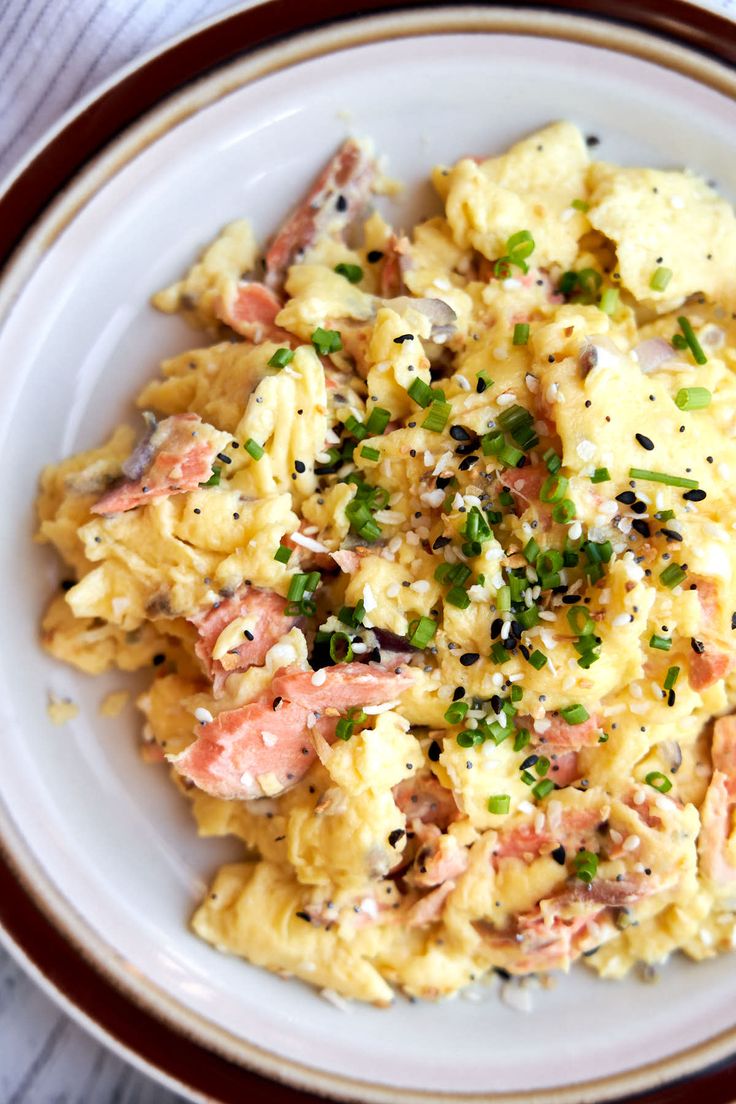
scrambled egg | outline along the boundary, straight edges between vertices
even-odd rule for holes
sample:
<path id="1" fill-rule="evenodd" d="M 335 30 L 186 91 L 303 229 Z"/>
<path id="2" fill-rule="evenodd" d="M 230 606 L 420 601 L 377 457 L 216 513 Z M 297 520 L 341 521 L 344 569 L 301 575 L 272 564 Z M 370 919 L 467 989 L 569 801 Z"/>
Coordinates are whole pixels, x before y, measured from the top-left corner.
<path id="1" fill-rule="evenodd" d="M 466 158 L 432 176 L 445 212 L 402 234 L 365 206 L 381 183 L 369 145 L 348 140 L 261 255 L 248 222 L 232 222 L 186 277 L 153 301 L 208 334 L 208 344 L 170 360 L 138 398 L 147 424 L 139 442 L 123 427 L 104 445 L 46 470 L 41 480 L 39 540 L 55 545 L 68 575 L 43 620 L 43 646 L 89 674 L 153 667 L 151 688 L 140 698 L 145 759 L 168 764 L 203 836 L 234 835 L 243 842 L 243 861 L 221 869 L 193 918 L 194 931 L 217 948 L 340 995 L 386 1005 L 396 989 L 427 999 L 448 995 L 496 968 L 520 975 L 568 968 L 578 957 L 605 978 L 621 978 L 635 963 L 659 964 L 678 949 L 698 960 L 733 947 L 736 929 L 736 740 L 734 478 L 736 474 L 736 221 L 732 208 L 694 175 L 594 163 L 577 128 L 559 122 L 492 159 Z M 112 716 L 125 702 L 119 693 L 102 706 Z M 55 702 L 55 719 L 66 720 L 73 707 Z"/>

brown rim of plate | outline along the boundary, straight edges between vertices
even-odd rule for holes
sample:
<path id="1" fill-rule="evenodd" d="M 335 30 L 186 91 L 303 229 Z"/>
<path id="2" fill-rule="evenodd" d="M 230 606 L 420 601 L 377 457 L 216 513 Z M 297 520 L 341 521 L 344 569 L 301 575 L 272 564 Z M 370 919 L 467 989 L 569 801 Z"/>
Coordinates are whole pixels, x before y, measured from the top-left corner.
<path id="1" fill-rule="evenodd" d="M 291 0 L 271 0 L 256 7 L 226 15 L 165 47 L 133 68 L 68 118 L 12 180 L 0 201 L 0 271 L 12 257 L 13 252 L 61 190 L 122 131 L 176 91 L 237 58 L 303 32 L 369 15 L 458 8 L 505 9 L 505 5 L 488 0 L 470 5 L 454 0 L 435 4 L 417 0 L 362 0 L 357 14 L 348 0 L 320 0 L 318 17 Z M 311 1094 L 266 1079 L 192 1041 L 137 1004 L 100 969 L 96 968 L 39 907 L 19 870 L 15 876 L 9 859 L 0 853 L 0 923 L 46 984 L 73 1006 L 81 1022 L 101 1030 L 111 1043 L 181 1090 L 221 1104 L 250 1099 L 278 1104 L 308 1104 L 319 1099 Z M 549 15 L 583 15 L 649 33 L 653 40 L 669 41 L 731 66 L 736 62 L 736 27 L 730 20 L 681 0 L 649 0 L 644 4 L 625 0 L 569 0 L 565 3 L 517 1 L 514 10 Z M 731 1104 L 735 1096 L 736 1058 L 678 1082 L 626 1098 L 629 1104 L 681 1104 L 706 1100 L 711 1104 Z M 357 1086 L 338 1076 L 330 1078 L 329 1091 L 337 1096 L 355 1094 Z M 526 23 L 524 33 L 550 35 L 549 27 L 537 32 Z M 595 1084 L 579 1089 L 595 1100 Z M 707 1042 L 693 1049 L 693 1060 L 709 1046 Z M 665 1074 L 671 1060 L 654 1063 Z"/>

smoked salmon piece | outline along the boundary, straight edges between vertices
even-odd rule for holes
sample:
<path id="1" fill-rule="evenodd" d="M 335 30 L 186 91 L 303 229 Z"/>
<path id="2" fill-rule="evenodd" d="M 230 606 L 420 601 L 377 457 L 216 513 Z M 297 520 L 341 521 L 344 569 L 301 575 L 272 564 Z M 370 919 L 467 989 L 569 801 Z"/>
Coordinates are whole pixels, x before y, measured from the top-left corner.
<path id="1" fill-rule="evenodd" d="M 308 713 L 303 707 L 284 701 L 274 710 L 271 699 L 219 714 L 211 723 L 203 725 L 197 740 L 172 761 L 177 772 L 211 795 L 228 800 L 250 800 L 266 796 L 274 796 L 290 788 L 302 779 L 317 758 L 307 723 Z M 321 736 L 334 739 L 335 722 L 328 719 L 319 722 Z"/>
<path id="2" fill-rule="evenodd" d="M 710 645 L 706 643 L 704 653 L 691 653 L 688 680 L 691 687 L 696 690 L 700 690 L 709 687 L 727 674 L 731 666 L 731 657 L 724 653 L 712 650 Z"/>
<path id="3" fill-rule="evenodd" d="M 217 317 L 239 334 L 254 342 L 271 341 L 288 344 L 297 340 L 292 334 L 276 325 L 275 319 L 283 304 L 270 288 L 258 281 L 240 281 L 229 301 L 221 300 L 216 309 Z"/>
<path id="4" fill-rule="evenodd" d="M 442 831 L 446 830 L 449 824 L 459 818 L 460 813 L 452 792 L 443 786 L 434 774 L 429 771 L 422 771 L 394 786 L 393 795 L 397 806 L 410 822 L 418 820 L 425 824 L 435 825 Z"/>
<path id="5" fill-rule="evenodd" d="M 380 666 L 354 662 L 325 667 L 318 671 L 304 671 L 294 668 L 286 668 L 277 673 L 273 681 L 273 693 L 308 710 L 318 712 L 330 707 L 342 713 L 351 708 L 384 704 L 399 698 L 402 692 L 411 685 L 412 677 L 408 672 L 397 673 Z"/>
<path id="6" fill-rule="evenodd" d="M 550 827 L 548 817 L 543 828 L 539 831 L 531 824 L 523 824 L 500 833 L 497 844 L 492 856 L 494 861 L 509 857 L 522 858 L 529 856 L 535 857 L 561 846 L 571 853 L 584 843 L 602 820 L 601 813 L 595 809 L 575 809 L 567 808 L 562 811 L 560 824 L 554 828 Z"/>
<path id="7" fill-rule="evenodd" d="M 698 845 L 701 867 L 704 873 L 714 881 L 722 884 L 736 881 L 736 867 L 733 854 L 728 845 L 734 828 L 734 814 L 736 810 L 736 716 L 731 715 L 715 720 L 712 746 L 713 774 L 701 810 L 701 829 Z"/>
<path id="8" fill-rule="evenodd" d="M 125 481 L 107 491 L 91 508 L 93 513 L 108 514 L 126 511 L 163 497 L 196 489 L 211 477 L 214 458 L 229 444 L 230 436 L 214 429 L 205 423 L 195 413 L 179 413 L 171 416 L 160 422 L 139 445 L 123 466 Z"/>
<path id="9" fill-rule="evenodd" d="M 274 592 L 245 585 L 230 598 L 224 599 L 189 619 L 198 630 L 199 638 L 195 646 L 195 652 L 208 676 L 212 680 L 215 696 L 219 695 L 230 672 L 247 670 L 251 666 L 262 666 L 269 650 L 298 622 L 298 618 L 286 616 L 287 600 Z M 233 625 L 233 641 L 221 640 L 223 632 Z M 227 650 L 218 659 L 212 654 L 218 651 L 218 643 Z"/>
<path id="10" fill-rule="evenodd" d="M 282 286 L 289 267 L 301 252 L 307 249 L 323 234 L 339 238 L 367 204 L 378 167 L 367 146 L 349 138 L 325 167 L 301 203 L 292 213 L 277 233 L 269 247 L 265 257 L 268 287 L 278 291 Z"/>
<path id="11" fill-rule="evenodd" d="M 596 746 L 601 728 L 599 718 L 594 714 L 580 724 L 568 724 L 560 714 L 550 714 L 544 719 L 551 722 L 549 727 L 543 732 L 536 732 L 532 719 L 528 717 L 519 718 L 519 727 L 528 729 L 535 747 L 542 747 L 546 750 L 559 749 L 566 751 L 577 751 L 582 748 Z"/>

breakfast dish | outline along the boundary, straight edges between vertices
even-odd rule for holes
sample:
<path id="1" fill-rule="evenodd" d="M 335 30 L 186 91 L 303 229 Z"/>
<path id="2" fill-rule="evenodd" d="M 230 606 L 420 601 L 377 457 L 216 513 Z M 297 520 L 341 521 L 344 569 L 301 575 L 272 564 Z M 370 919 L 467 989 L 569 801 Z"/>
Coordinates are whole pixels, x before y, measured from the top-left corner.
<path id="1" fill-rule="evenodd" d="M 54 545 L 70 571 L 43 619 L 43 643 L 52 654 L 90 674 L 153 667 L 154 680 L 141 697 L 145 759 L 168 762 L 204 836 L 235 835 L 244 843 L 243 861 L 222 867 L 192 920 L 195 931 L 215 946 L 343 996 L 386 1005 L 397 989 L 422 999 L 449 995 L 495 969 L 521 975 L 567 968 L 578 957 L 606 978 L 621 978 L 635 963 L 658 964 L 678 949 L 698 960 L 732 948 L 736 916 L 736 701 L 733 525 L 736 218 L 731 207 L 695 175 L 597 163 L 576 127 L 559 122 L 492 158 L 466 158 L 432 175 L 444 211 L 402 234 L 368 207 L 381 175 L 369 144 L 347 140 L 261 255 L 248 222 L 230 223 L 183 280 L 154 297 L 159 310 L 182 313 L 208 340 L 170 361 L 138 397 L 145 432 L 121 426 L 104 445 L 44 471 L 39 501 L 39 538 Z"/>

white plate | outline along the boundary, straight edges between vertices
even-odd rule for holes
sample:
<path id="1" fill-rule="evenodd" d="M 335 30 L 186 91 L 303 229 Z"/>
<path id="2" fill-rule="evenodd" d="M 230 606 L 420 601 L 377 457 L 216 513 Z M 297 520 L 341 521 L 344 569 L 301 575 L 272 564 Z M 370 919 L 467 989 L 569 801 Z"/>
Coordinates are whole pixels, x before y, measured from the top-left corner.
<path id="1" fill-rule="evenodd" d="M 5 477 L 0 573 L 5 588 L 0 633 L 2 748 L 0 823 L 6 845 L 54 917 L 122 987 L 208 1045 L 257 1068 L 324 1091 L 393 1100 L 442 1093 L 514 1094 L 566 1088 L 559 1099 L 591 1098 L 574 1083 L 606 1078 L 591 1095 L 600 1100 L 627 1087 L 649 1085 L 694 1065 L 688 1058 L 666 1061 L 721 1034 L 706 1054 L 712 1061 L 734 1046 L 736 964 L 731 957 L 696 965 L 677 959 L 663 970 L 658 985 L 605 983 L 578 968 L 550 991 L 538 991 L 526 1019 L 499 1002 L 493 990 L 483 1000 L 414 1005 L 400 999 L 388 1012 L 358 1006 L 345 1015 L 297 981 L 288 982 L 218 953 L 187 932 L 187 918 L 217 863 L 235 851 L 227 842 L 198 841 L 188 811 L 160 769 L 143 765 L 136 751 L 138 720 L 132 707 L 117 721 L 98 717 L 97 708 L 107 689 L 136 684 L 123 675 L 89 680 L 46 657 L 37 646 L 38 620 L 60 574 L 51 554 L 30 544 L 36 479 L 42 465 L 99 442 L 132 408 L 130 400 L 162 359 L 198 341 L 182 323 L 157 314 L 146 305 L 149 294 L 178 276 L 225 222 L 247 214 L 264 238 L 346 134 L 371 135 L 407 188 L 404 199 L 383 207 L 399 224 L 427 211 L 433 200 L 423 181 L 433 162 L 500 150 L 535 127 L 566 117 L 602 139 L 596 156 L 632 164 L 691 167 L 736 198 L 736 103 L 727 95 L 650 62 L 575 42 L 519 35 L 423 33 L 451 18 L 420 12 L 401 16 L 401 32 L 422 31 L 421 36 L 383 40 L 400 29 L 390 18 L 316 34 L 240 63 L 179 94 L 84 175 L 18 257 L 3 289 L 7 316 L 0 337 L 0 439 Z M 52 727 L 45 712 L 49 691 L 78 701 L 80 717 L 63 729 Z M 726 88 L 733 79 L 712 64 L 709 73 Z M 470 13 L 467 20 L 492 22 L 493 14 Z M 647 1064 L 653 1067 L 623 1081 L 619 1076 Z M 569 21 L 573 38 L 585 22 Z"/>

